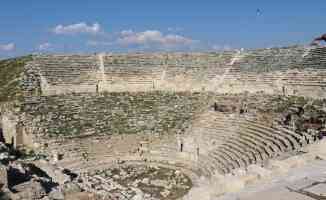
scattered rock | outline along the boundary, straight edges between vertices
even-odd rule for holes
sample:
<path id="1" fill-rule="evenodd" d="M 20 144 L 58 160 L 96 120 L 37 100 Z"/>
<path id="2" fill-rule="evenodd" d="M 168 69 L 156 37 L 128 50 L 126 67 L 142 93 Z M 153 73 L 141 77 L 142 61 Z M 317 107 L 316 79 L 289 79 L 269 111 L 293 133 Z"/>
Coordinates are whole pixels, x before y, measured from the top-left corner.
<path id="1" fill-rule="evenodd" d="M 65 195 L 68 194 L 74 193 L 78 193 L 82 191 L 80 187 L 80 185 L 79 187 L 76 183 L 70 182 L 68 183 L 63 185 L 62 188 L 63 192 Z"/>
<path id="2" fill-rule="evenodd" d="M 151 183 L 150 182 L 149 178 L 144 178 L 142 181 L 142 183 L 147 184 Z"/>
<path id="3" fill-rule="evenodd" d="M 150 200 L 167 199 L 176 199 L 181 197 L 189 191 L 192 186 L 191 180 L 184 175 L 181 171 L 176 172 L 176 170 L 172 169 L 155 166 L 137 165 L 122 165 L 115 168 L 110 168 L 92 173 L 83 174 L 77 179 L 81 179 L 79 186 L 85 191 L 94 193 L 104 198 L 108 193 L 114 199 Z"/>
<path id="4" fill-rule="evenodd" d="M 11 200 L 11 192 L 7 189 L 3 190 L 2 188 L 0 191 L 0 199 L 3 200 Z"/>
<path id="5" fill-rule="evenodd" d="M 54 183 L 55 182 L 62 185 L 71 181 L 71 177 L 63 172 L 64 170 L 53 165 L 48 162 L 40 162 L 42 163 L 38 163 L 38 167 L 45 171 L 52 179 Z"/>
<path id="6" fill-rule="evenodd" d="M 63 200 L 65 199 L 64 196 L 63 192 L 59 189 L 55 189 L 49 193 L 49 198 L 52 200 Z"/>
<path id="7" fill-rule="evenodd" d="M 37 181 L 32 179 L 31 181 L 25 182 L 20 184 L 13 187 L 12 190 L 15 191 L 11 198 L 15 200 L 16 199 L 32 199 L 30 200 L 38 199 L 42 199 L 46 194 L 46 192 L 41 183 Z"/>

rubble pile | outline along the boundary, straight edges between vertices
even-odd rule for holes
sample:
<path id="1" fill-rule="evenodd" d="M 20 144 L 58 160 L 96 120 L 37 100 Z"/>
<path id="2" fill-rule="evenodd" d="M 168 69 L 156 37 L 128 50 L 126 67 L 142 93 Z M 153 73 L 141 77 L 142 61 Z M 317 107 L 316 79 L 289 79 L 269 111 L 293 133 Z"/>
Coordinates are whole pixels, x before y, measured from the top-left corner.
<path id="1" fill-rule="evenodd" d="M 41 160 L 33 163 L 25 159 L 27 158 L 33 160 L 30 156 L 25 155 L 21 152 L 1 142 L 0 143 L 0 199 L 3 200 L 58 200 L 64 199 L 64 192 L 76 191 L 76 187 L 74 187 L 72 182 L 74 177 L 72 173 L 67 173 L 67 170 L 56 167 L 46 160 Z M 39 168 L 37 163 L 41 163 L 42 168 Z"/>
<path id="2" fill-rule="evenodd" d="M 27 156 L 22 156 L 16 151 L 2 143 L 0 143 L 0 200 L 74 200 L 78 199 L 93 200 L 164 200 L 172 200 L 182 198 L 192 187 L 192 180 L 180 171 L 174 169 L 153 165 L 131 164 L 123 163 L 115 164 L 111 167 L 103 170 L 97 170 L 76 174 L 68 169 L 60 167 L 55 163 L 43 158 L 38 160 L 34 160 L 30 156 L 26 159 Z"/>
<path id="3" fill-rule="evenodd" d="M 170 200 L 177 199 L 185 195 L 192 187 L 192 183 L 190 179 L 180 171 L 162 167 L 141 165 L 125 165 L 100 171 L 100 170 L 90 173 L 83 174 L 78 178 L 79 186 L 89 192 L 97 194 L 105 199 L 114 199 L 125 200 L 129 199 L 138 200 Z"/>

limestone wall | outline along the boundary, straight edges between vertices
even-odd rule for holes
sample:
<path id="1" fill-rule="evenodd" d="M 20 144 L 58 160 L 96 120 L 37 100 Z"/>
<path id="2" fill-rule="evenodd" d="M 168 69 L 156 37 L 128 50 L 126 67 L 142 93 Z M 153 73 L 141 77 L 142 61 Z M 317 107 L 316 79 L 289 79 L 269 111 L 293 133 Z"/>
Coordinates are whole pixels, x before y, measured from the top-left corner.
<path id="1" fill-rule="evenodd" d="M 33 129 L 33 127 L 26 127 L 24 121 L 26 120 L 25 115 L 20 113 L 20 109 L 17 104 L 11 103 L 0 104 L 0 122 L 2 130 L 3 137 L 6 143 L 13 145 L 15 147 L 25 146 L 26 147 L 34 148 L 35 142 L 35 138 L 33 134 L 32 136 L 30 129 Z"/>
<path id="2" fill-rule="evenodd" d="M 233 51 L 218 53 L 185 53 L 127 54 L 71 55 L 60 55 L 38 56 L 34 57 L 34 63 L 39 69 L 39 84 L 43 95 L 49 95 L 76 92 L 74 93 L 118 92 L 128 91 L 132 92 L 163 91 L 211 91 L 223 93 L 237 93 L 246 91 L 251 92 L 264 91 L 271 94 L 283 94 L 283 93 L 317 97 L 325 97 L 326 77 L 326 48 L 306 48 L 298 46 L 293 47 L 251 50 Z"/>
<path id="3" fill-rule="evenodd" d="M 8 113 L 3 113 L 1 116 L 2 127 L 3 133 L 4 138 L 6 142 L 11 144 L 15 145 L 17 141 L 16 137 L 17 133 L 16 131 L 17 121 L 18 121 L 17 116 L 16 116 L 11 113 L 7 112 Z"/>

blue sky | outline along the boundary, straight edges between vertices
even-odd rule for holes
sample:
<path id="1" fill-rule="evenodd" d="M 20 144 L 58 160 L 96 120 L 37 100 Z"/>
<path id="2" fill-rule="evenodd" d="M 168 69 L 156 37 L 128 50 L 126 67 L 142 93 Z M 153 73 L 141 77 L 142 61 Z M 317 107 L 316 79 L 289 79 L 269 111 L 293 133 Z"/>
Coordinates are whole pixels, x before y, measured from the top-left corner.
<path id="1" fill-rule="evenodd" d="M 315 37 L 326 32 L 326 0 L 307 1 L 293 0 L 276 0 L 270 1 L 258 0 L 234 1 L 202 0 L 119 0 L 115 1 L 107 0 L 2 0 L 0 10 L 0 57 L 6 57 L 26 54 L 34 52 L 55 53 L 84 53 L 105 51 L 110 52 L 150 51 L 203 51 L 220 50 L 232 48 L 259 48 L 300 44 L 307 44 Z M 257 15 L 256 9 L 261 9 L 261 14 Z"/>

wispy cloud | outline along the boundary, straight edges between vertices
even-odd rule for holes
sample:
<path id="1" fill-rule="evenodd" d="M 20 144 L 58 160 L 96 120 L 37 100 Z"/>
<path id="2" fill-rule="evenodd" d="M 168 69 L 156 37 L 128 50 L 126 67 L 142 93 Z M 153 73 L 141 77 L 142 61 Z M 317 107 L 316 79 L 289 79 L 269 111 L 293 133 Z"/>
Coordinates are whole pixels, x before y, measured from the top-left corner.
<path id="1" fill-rule="evenodd" d="M 161 45 L 166 47 L 181 46 L 190 45 L 198 41 L 193 40 L 189 38 L 180 35 L 172 34 L 167 34 L 165 35 L 161 32 L 157 30 L 147 30 L 143 32 L 135 32 L 131 30 L 125 30 L 121 32 L 119 37 L 117 41 L 119 44 L 128 46 L 129 45 Z"/>
<path id="2" fill-rule="evenodd" d="M 84 22 L 80 22 L 75 24 L 65 25 L 60 24 L 53 28 L 52 31 L 53 33 L 61 35 L 72 35 L 84 33 L 85 34 L 95 34 L 100 33 L 101 29 L 101 25 L 98 23 L 96 23 L 88 25 L 88 24 Z"/>
<path id="3" fill-rule="evenodd" d="M 211 48 L 215 51 L 227 51 L 232 50 L 232 47 L 229 45 L 213 45 Z"/>
<path id="4" fill-rule="evenodd" d="M 171 32 L 179 32 L 185 30 L 183 28 L 179 27 L 168 27 L 168 29 L 167 30 Z"/>
<path id="5" fill-rule="evenodd" d="M 100 41 L 90 40 L 91 41 L 87 41 L 86 44 L 88 46 L 95 46 L 93 47 L 98 46 L 111 46 L 115 44 L 114 42 L 108 41 L 109 42 L 104 41 Z"/>
<path id="6" fill-rule="evenodd" d="M 47 42 L 42 44 L 41 43 L 38 47 L 38 50 L 42 51 L 49 50 L 52 46 L 52 44 Z"/>
<path id="7" fill-rule="evenodd" d="M 0 51 L 6 51 L 7 52 L 15 50 L 16 46 L 14 43 L 10 43 L 6 44 L 0 44 Z"/>

